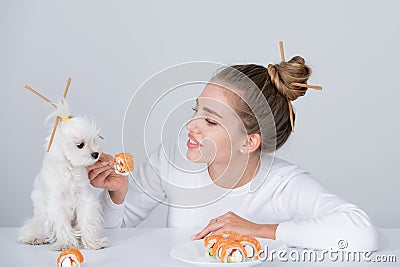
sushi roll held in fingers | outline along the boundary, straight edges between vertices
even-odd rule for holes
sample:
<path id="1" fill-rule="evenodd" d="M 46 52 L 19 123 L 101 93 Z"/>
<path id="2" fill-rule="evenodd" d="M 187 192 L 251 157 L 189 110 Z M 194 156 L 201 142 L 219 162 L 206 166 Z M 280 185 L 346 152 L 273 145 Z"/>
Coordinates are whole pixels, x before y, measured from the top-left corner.
<path id="1" fill-rule="evenodd" d="M 74 248 L 71 248 L 60 253 L 60 254 L 57 260 L 57 267 L 79 267 L 80 265 L 84 260 L 83 256 L 79 250 Z"/>
<path id="2" fill-rule="evenodd" d="M 111 156 L 103 154 L 104 153 L 100 154 L 99 161 L 111 163 L 114 165 L 115 172 L 118 174 L 128 176 L 129 172 L 133 172 L 134 168 L 134 159 L 132 154 L 131 153 L 127 153 L 121 152 L 123 153 L 118 153 L 112 158 Z"/>
<path id="3" fill-rule="evenodd" d="M 246 258 L 246 253 L 242 245 L 238 242 L 234 241 L 235 242 L 231 242 L 224 244 L 221 248 L 221 257 L 220 259 L 222 263 L 237 263 L 244 262 Z"/>
<path id="4" fill-rule="evenodd" d="M 134 164 L 133 155 L 130 153 L 117 153 L 114 158 L 114 165 L 115 171 L 116 173 L 121 175 L 125 175 L 125 176 L 129 174 L 129 172 L 133 172 L 134 168 Z"/>

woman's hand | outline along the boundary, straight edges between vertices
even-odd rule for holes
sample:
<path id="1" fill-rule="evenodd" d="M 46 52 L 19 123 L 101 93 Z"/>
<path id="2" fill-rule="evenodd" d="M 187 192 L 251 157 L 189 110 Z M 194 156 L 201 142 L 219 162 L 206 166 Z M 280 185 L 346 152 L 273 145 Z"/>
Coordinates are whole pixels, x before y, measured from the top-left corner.
<path id="1" fill-rule="evenodd" d="M 243 235 L 247 235 L 255 237 L 275 239 L 275 235 L 278 224 L 257 224 L 244 219 L 234 213 L 230 211 L 219 217 L 211 219 L 208 225 L 200 232 L 193 236 L 193 240 L 201 239 L 210 233 L 218 234 L 224 231 L 231 231 L 236 232 Z"/>
<path id="2" fill-rule="evenodd" d="M 128 189 L 128 176 L 119 175 L 115 173 L 114 167 L 112 163 L 101 161 L 99 161 L 94 164 L 88 167 L 87 166 L 89 180 L 92 186 L 105 189 L 109 191 L 110 196 L 112 200 L 115 204 L 119 204 L 123 203 Z M 112 155 L 108 155 L 103 153 L 102 156 L 106 159 L 113 159 Z"/>

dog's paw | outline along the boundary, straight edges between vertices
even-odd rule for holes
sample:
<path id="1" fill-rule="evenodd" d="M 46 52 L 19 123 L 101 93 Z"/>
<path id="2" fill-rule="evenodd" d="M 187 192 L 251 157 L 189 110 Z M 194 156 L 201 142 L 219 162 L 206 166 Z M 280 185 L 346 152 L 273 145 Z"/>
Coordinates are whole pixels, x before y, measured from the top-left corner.
<path id="1" fill-rule="evenodd" d="M 46 238 L 37 237 L 34 237 L 26 239 L 22 238 L 19 238 L 18 241 L 19 243 L 33 245 L 41 245 L 49 243 L 49 240 Z"/>
<path id="2" fill-rule="evenodd" d="M 96 250 L 104 248 L 109 246 L 109 243 L 106 237 L 93 239 L 89 239 L 82 237 L 81 242 L 81 247 L 82 249 L 91 250 Z"/>
<path id="3" fill-rule="evenodd" d="M 51 250 L 60 251 L 66 250 L 72 248 L 77 248 L 79 247 L 79 243 L 77 239 L 73 237 L 69 237 L 71 238 L 63 238 L 65 239 L 57 238 L 56 240 L 50 247 Z"/>
<path id="4" fill-rule="evenodd" d="M 79 246 L 76 244 L 64 243 L 58 242 L 54 242 L 56 243 L 53 243 L 50 247 L 51 250 L 58 251 L 62 251 L 72 248 L 76 248 Z"/>

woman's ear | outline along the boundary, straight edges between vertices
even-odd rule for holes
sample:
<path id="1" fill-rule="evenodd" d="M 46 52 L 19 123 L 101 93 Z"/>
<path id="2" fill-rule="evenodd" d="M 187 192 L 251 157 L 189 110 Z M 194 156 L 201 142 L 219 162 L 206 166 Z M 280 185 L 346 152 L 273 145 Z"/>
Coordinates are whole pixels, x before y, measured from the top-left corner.
<path id="1" fill-rule="evenodd" d="M 257 150 L 261 145 L 261 138 L 260 134 L 256 133 L 252 134 L 247 135 L 247 143 L 241 151 L 243 153 L 251 153 Z"/>

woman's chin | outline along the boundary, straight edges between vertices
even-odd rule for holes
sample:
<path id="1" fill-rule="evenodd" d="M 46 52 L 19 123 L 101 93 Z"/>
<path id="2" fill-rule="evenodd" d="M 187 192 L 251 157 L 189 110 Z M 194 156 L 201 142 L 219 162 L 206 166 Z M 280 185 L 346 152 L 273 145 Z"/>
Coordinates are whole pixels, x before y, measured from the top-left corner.
<path id="1" fill-rule="evenodd" d="M 196 163 L 205 163 L 209 164 L 214 161 L 214 157 L 210 157 L 208 153 L 207 154 L 200 152 L 202 151 L 196 150 L 188 149 L 186 156 L 189 161 Z"/>
<path id="2" fill-rule="evenodd" d="M 203 162 L 201 159 L 201 155 L 202 156 L 200 152 L 199 151 L 195 152 L 193 152 L 189 150 L 188 150 L 186 154 L 187 159 L 190 161 L 198 163 Z"/>

